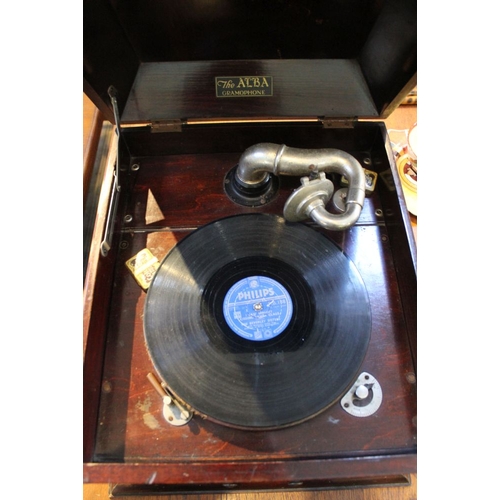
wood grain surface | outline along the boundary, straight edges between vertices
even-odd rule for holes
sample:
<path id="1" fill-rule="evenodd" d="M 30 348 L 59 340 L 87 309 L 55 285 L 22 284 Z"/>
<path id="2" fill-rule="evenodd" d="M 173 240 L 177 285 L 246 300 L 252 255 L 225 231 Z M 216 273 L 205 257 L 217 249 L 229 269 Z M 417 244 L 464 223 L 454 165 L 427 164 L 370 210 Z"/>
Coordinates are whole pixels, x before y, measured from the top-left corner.
<path id="1" fill-rule="evenodd" d="M 379 487 L 344 489 L 335 490 L 315 491 L 276 492 L 264 493 L 231 493 L 209 494 L 200 494 L 161 496 L 156 495 L 150 496 L 134 496 L 134 500 L 164 500 L 167 498 L 170 500 L 416 500 L 417 496 L 417 478 L 416 474 L 411 474 L 411 484 L 408 486 L 383 488 Z M 109 485 L 105 484 L 85 484 L 83 490 L 83 500 L 103 500 L 109 498 Z"/>
<path id="2" fill-rule="evenodd" d="M 218 493 L 210 494 L 170 495 L 169 498 L 173 500 L 189 499 L 198 500 L 268 500 L 272 499 L 281 500 L 332 499 L 354 500 L 361 499 L 366 500 L 399 499 L 403 500 L 410 499 L 416 499 L 416 474 L 411 474 L 411 484 L 407 486 L 379 487 L 357 488 L 314 491 L 298 491 L 288 492 L 284 491 L 264 493 Z M 416 106 L 405 106 L 399 108 L 389 119 L 391 123 L 387 123 L 387 128 L 409 128 L 416 120 Z M 109 484 L 83 484 L 83 500 L 109 498 Z M 138 500 L 145 499 L 165 498 L 165 496 L 150 495 L 146 496 L 135 496 Z M 92 123 L 92 120 L 84 120 L 84 152 L 86 147 L 85 142 L 89 136 L 86 132 L 86 123 Z M 93 105 L 89 101 L 84 99 L 84 107 Z M 412 218 L 412 222 L 416 233 L 416 218 Z M 86 117 L 90 111 L 86 108 Z"/>
<path id="3" fill-rule="evenodd" d="M 100 133 L 103 121 L 103 115 L 92 103 L 87 96 L 83 93 L 83 179 L 83 207 L 86 201 L 97 151 Z"/>

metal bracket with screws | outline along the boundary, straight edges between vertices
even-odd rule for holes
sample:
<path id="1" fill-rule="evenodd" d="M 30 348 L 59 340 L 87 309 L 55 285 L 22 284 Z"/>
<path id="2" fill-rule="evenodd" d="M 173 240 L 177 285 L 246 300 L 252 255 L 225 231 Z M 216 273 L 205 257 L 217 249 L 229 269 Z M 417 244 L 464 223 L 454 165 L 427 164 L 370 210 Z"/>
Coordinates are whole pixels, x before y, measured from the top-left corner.
<path id="1" fill-rule="evenodd" d="M 147 377 L 157 392 L 163 398 L 163 416 L 168 423 L 174 426 L 181 426 L 186 424 L 191 420 L 193 413 L 188 410 L 179 403 L 175 398 L 170 395 L 166 389 L 158 380 L 154 374 L 148 373 Z"/>
<path id="2" fill-rule="evenodd" d="M 376 379 L 367 372 L 363 372 L 342 399 L 340 404 L 345 411 L 354 416 L 359 417 L 367 417 L 375 413 L 381 405 L 382 401 L 382 390 L 380 385 Z"/>

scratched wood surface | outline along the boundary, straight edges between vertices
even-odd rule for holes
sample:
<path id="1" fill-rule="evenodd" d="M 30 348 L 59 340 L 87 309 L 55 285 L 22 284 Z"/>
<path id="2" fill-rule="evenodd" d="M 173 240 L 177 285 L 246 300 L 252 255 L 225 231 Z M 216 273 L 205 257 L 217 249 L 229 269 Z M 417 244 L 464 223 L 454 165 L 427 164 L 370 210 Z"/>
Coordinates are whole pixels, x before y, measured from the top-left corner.
<path id="1" fill-rule="evenodd" d="M 155 403 L 155 394 L 147 379 L 151 364 L 145 347 L 142 314 L 146 294 L 139 288 L 124 263 L 146 247 L 161 261 L 186 229 L 200 226 L 221 218 L 242 213 L 243 209 L 224 194 L 224 176 L 237 162 L 240 154 L 227 151 L 229 143 L 248 138 L 249 130 L 238 127 L 227 133 L 222 152 L 191 152 L 191 144 L 204 144 L 213 137 L 213 129 L 195 129 L 171 136 L 168 142 L 159 133 L 154 136 L 166 149 L 166 156 L 134 157 L 131 162 L 140 166 L 130 174 L 123 212 L 131 216 L 130 222 L 124 221 L 115 267 L 106 338 L 106 353 L 103 366 L 103 382 L 108 389 L 101 392 L 94 456 L 95 462 L 116 463 L 199 461 L 204 464 L 216 461 L 290 460 L 339 458 L 413 453 L 416 445 L 415 406 L 415 387 L 406 376 L 414 371 L 408 345 L 403 306 L 393 254 L 400 256 L 392 247 L 394 239 L 390 234 L 398 225 L 396 220 L 386 225 L 380 218 L 386 203 L 398 203 L 394 192 L 381 187 L 365 202 L 363 220 L 348 232 L 327 232 L 356 266 L 366 287 L 372 310 L 372 340 L 363 364 L 363 371 L 375 373 L 384 390 L 385 404 L 373 419 L 348 419 L 340 405 L 335 405 L 312 420 L 302 423 L 298 433 L 295 427 L 251 435 L 246 432 L 218 426 L 208 421 L 193 421 L 188 430 L 178 427 L 144 424 L 145 412 L 161 423 L 161 405 Z M 351 131 L 349 143 L 358 143 L 358 150 L 345 149 L 344 135 L 332 130 L 293 127 L 295 136 L 305 144 L 330 143 L 359 157 L 359 161 L 369 160 L 374 170 L 386 170 L 389 164 L 376 154 L 380 146 L 381 136 L 368 124 Z M 283 181 L 278 199 L 251 211 L 280 214 L 285 200 L 294 187 L 293 179 L 288 184 Z M 259 137 L 277 136 L 282 144 L 291 133 L 290 127 L 268 128 Z M 258 471 L 251 481 L 268 483 L 272 474 L 269 466 Z M 369 138 L 376 152 L 365 152 L 364 130 L 370 128 Z M 288 481 L 296 481 L 297 473 L 283 469 Z M 158 481 L 172 481 L 173 464 L 167 477 L 158 477 Z M 93 467 L 89 480 L 100 481 Z M 188 152 L 173 155 L 182 145 Z M 128 141 L 130 151 L 134 150 L 132 141 Z M 373 474 L 372 468 L 361 475 Z"/>
<path id="2" fill-rule="evenodd" d="M 377 487 L 322 491 L 310 492 L 312 491 L 298 492 L 248 493 L 189 495 L 179 495 L 169 496 L 174 500 L 187 499 L 214 500 L 219 499 L 260 500 L 274 498 L 278 500 L 303 500 L 311 498 L 318 499 L 387 499 L 396 498 L 405 500 L 408 499 L 416 498 L 416 475 L 411 475 L 412 485 L 403 487 L 393 487 L 385 488 Z M 108 489 L 108 484 L 85 484 L 83 490 L 84 500 L 104 498 L 109 498 Z M 408 118 L 409 114 L 414 111 L 413 107 L 407 107 L 402 114 L 406 120 L 412 120 L 412 118 Z M 139 497 L 135 496 L 139 499 L 143 499 L 166 498 L 157 496 L 145 496 Z M 416 230 L 416 218 L 413 222 Z M 396 129 L 397 124 L 390 124 Z"/>

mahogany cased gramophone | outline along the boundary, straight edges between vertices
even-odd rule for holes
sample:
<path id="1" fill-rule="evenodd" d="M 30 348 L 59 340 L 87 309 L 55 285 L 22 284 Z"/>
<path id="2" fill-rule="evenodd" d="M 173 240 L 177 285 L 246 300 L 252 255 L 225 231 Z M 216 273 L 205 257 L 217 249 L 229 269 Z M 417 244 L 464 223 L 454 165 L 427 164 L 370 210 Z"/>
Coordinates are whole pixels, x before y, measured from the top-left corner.
<path id="1" fill-rule="evenodd" d="M 119 484 L 116 491 L 170 492 L 328 488 L 350 485 L 398 483 L 416 470 L 416 248 L 386 128 L 382 122 L 416 84 L 416 2 L 412 0 L 252 1 L 84 0 L 84 91 L 114 126 L 86 270 L 84 293 L 84 481 Z"/>

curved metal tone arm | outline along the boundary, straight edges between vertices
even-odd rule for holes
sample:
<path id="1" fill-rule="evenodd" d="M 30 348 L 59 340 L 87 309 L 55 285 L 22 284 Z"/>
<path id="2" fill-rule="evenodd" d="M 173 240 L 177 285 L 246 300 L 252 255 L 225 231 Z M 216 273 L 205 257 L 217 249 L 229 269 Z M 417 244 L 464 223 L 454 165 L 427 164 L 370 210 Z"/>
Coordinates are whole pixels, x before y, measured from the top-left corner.
<path id="1" fill-rule="evenodd" d="M 312 208 L 309 214 L 310 218 L 312 219 L 325 229 L 332 230 L 344 230 L 355 224 L 361 214 L 362 206 L 352 203 L 346 206 L 346 210 L 341 214 L 332 214 L 327 211 L 325 207 L 320 205 Z"/>
<path id="2" fill-rule="evenodd" d="M 358 219 L 363 206 L 365 195 L 365 175 L 363 169 L 357 160 L 351 155 L 341 150 L 335 149 L 299 149 L 271 143 L 262 143 L 250 147 L 241 156 L 236 175 L 239 183 L 246 188 L 257 188 L 266 182 L 270 173 L 277 175 L 290 175 L 304 176 L 314 173 L 331 172 L 338 173 L 346 177 L 348 181 L 348 192 L 345 200 L 346 210 L 341 214 L 331 214 L 326 210 L 325 205 L 333 191 L 326 193 L 325 184 L 331 182 L 322 176 L 318 181 L 318 196 L 313 195 L 315 181 L 303 182 L 301 187 L 294 191 L 285 204 L 285 217 L 289 220 L 301 220 L 310 217 L 324 228 L 331 230 L 343 230 L 353 225 Z"/>

